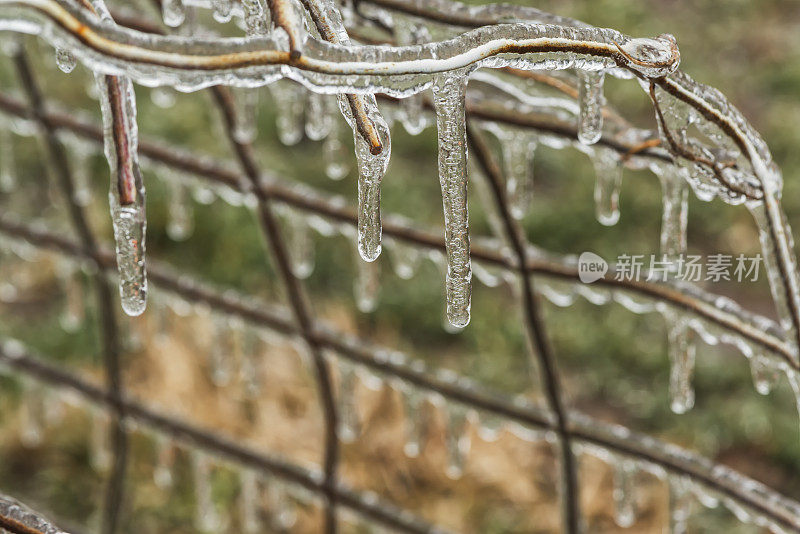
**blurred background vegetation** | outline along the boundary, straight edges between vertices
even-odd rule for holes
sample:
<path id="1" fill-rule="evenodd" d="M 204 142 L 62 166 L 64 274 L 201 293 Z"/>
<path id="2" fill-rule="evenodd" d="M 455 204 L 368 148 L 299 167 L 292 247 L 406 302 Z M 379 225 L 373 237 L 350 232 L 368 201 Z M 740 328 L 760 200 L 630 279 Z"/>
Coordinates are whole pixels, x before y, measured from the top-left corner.
<path id="1" fill-rule="evenodd" d="M 571 406 L 605 420 L 616 422 L 698 451 L 800 500 L 800 435 L 794 397 L 785 379 L 768 397 L 755 393 L 746 359 L 731 347 L 699 344 L 695 377 L 696 407 L 684 416 L 671 413 L 668 398 L 669 367 L 663 318 L 659 314 L 635 315 L 615 303 L 598 307 L 580 299 L 563 309 L 542 300 L 546 323 Z M 674 33 L 680 46 L 683 69 L 699 81 L 721 89 L 764 136 L 784 174 L 784 207 L 794 229 L 800 228 L 800 3 L 795 1 L 563 0 L 535 2 L 535 7 L 636 36 Z M 133 397 L 264 450 L 312 465 L 319 463 L 322 424 L 311 373 L 302 366 L 292 343 L 276 341 L 263 346 L 263 389 L 255 402 L 243 400 L 239 385 L 213 386 L 205 371 L 212 319 L 202 308 L 183 318 L 161 310 L 166 298 L 153 288 L 151 309 L 141 318 L 119 317 L 126 333 L 125 382 Z M 470 326 L 454 335 L 443 328 L 443 279 L 438 267 L 425 261 L 412 280 L 401 280 L 391 272 L 391 250 L 380 258 L 380 296 L 374 313 L 359 313 L 352 296 L 358 261 L 352 238 L 314 236 L 315 269 L 306 283 L 316 314 L 350 333 L 422 358 L 433 368 L 453 369 L 494 390 L 539 399 L 538 385 L 527 376 L 527 349 L 512 288 L 475 285 Z M 364 436 L 343 450 L 345 483 L 369 489 L 455 529 L 472 533 L 558 531 L 552 450 L 507 435 L 494 444 L 474 442 L 464 482 L 448 481 L 435 447 L 416 460 L 402 456 L 402 419 L 395 394 L 362 387 L 358 393 Z M 532 244 L 557 253 L 595 252 L 610 260 L 620 254 L 648 254 L 657 251 L 661 209 L 661 186 L 651 173 L 625 171 L 619 224 L 608 229 L 595 221 L 592 197 L 594 173 L 588 158 L 571 149 L 559 151 L 543 148 L 535 154 L 535 200 L 523 223 Z M 14 376 L 0 380 L 0 489 L 51 513 L 65 525 L 83 530 L 95 526 L 103 491 L 104 471 L 90 468 L 90 411 L 69 408 L 36 446 L 19 437 L 25 423 L 21 382 Z M 255 218 L 247 207 L 193 202 L 194 233 L 178 243 L 167 236 L 169 175 L 147 164 L 148 258 L 213 283 L 273 302 L 282 302 L 280 285 L 266 256 Z M 100 382 L 98 331 L 90 285 L 83 282 L 87 314 L 78 329 L 63 329 L 60 320 L 66 297 L 57 275 L 60 264 L 47 254 L 26 262 L 6 253 L 0 266 L 4 288 L 0 306 L 0 334 L 23 340 L 54 361 Z M 124 532 L 192 532 L 193 492 L 187 452 L 179 451 L 172 489 L 153 488 L 154 441 L 144 432 L 134 434 L 124 521 Z M 383 185 L 382 209 L 409 217 L 420 227 L 438 230 L 442 226 L 434 129 L 413 137 L 395 125 L 390 167 Z M 141 138 L 160 139 L 215 157 L 229 158 L 228 142 L 220 135 L 219 119 L 208 93 L 178 94 L 168 110 L 153 103 L 153 90 L 137 86 Z M 293 146 L 280 145 L 275 130 L 275 109 L 268 90 L 262 90 L 257 116 L 257 154 L 263 169 L 353 201 L 355 192 L 354 165 L 343 181 L 331 181 L 323 172 L 320 143 L 305 139 Z M 68 227 L 63 200 L 52 187 L 37 138 L 14 135 L 12 139 L 20 187 L 0 196 L 0 210 L 62 230 Z M 746 209 L 689 199 L 689 252 L 698 254 L 758 252 L 754 223 Z M 27 37 L 23 44 L 35 63 L 37 76 L 54 109 L 78 110 L 98 121 L 98 104 L 86 94 L 93 77 L 81 66 L 68 76 L 57 70 L 50 46 Z M 613 532 L 609 470 L 590 459 L 581 461 L 582 504 L 590 532 Z M 111 232 L 106 199 L 108 168 L 100 152 L 94 152 L 80 167 L 87 171 L 94 196 L 87 209 L 93 226 L 110 243 Z M 635 82 L 608 79 L 606 97 L 636 125 L 654 127 L 651 104 Z M 709 289 L 735 298 L 750 310 L 774 317 L 765 276 L 753 284 L 713 284 Z M 641 519 L 630 531 L 659 531 L 665 522 L 666 492 L 650 480 L 640 496 Z M 756 528 L 738 523 L 727 512 L 696 510 L 689 531 L 751 532 Z M 220 510 L 233 510 L 238 487 L 232 466 L 218 465 L 214 477 L 214 498 Z M 473 235 L 490 234 L 479 197 L 469 199 Z M 21 94 L 9 57 L 0 61 L 1 91 Z M 312 504 L 289 530 L 315 532 L 319 521 Z M 227 529 L 237 531 L 235 512 Z"/>

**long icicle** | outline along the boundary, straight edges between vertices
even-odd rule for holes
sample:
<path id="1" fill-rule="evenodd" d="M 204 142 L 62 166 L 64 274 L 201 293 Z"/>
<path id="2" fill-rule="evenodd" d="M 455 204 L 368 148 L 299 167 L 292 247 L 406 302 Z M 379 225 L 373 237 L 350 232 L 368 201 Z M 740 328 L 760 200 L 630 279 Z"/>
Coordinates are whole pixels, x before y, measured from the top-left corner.
<path id="1" fill-rule="evenodd" d="M 104 150 L 111 172 L 109 200 L 116 247 L 116 258 L 119 277 L 119 287 L 122 309 L 130 316 L 142 315 L 146 307 L 147 284 L 145 258 L 146 217 L 145 210 L 145 190 L 138 160 L 138 133 L 136 103 L 132 83 L 128 77 L 95 74 L 99 92 L 103 120 Z M 95 10 L 104 21 L 115 24 L 102 0 L 93 4 Z"/>
<path id="2" fill-rule="evenodd" d="M 660 174 L 662 185 L 663 210 L 660 240 L 660 250 L 663 258 L 670 262 L 670 272 L 674 274 L 677 268 L 679 257 L 686 252 L 686 234 L 688 219 L 688 185 L 677 168 L 671 165 L 665 172 Z M 668 332 L 668 352 L 671 366 L 670 379 L 670 395 L 671 409 L 681 415 L 693 407 L 695 396 L 691 381 L 694 368 L 696 350 L 689 325 L 678 313 L 671 311 L 665 314 Z"/>
<path id="3" fill-rule="evenodd" d="M 119 274 L 119 286 L 122 308 L 128 315 L 137 316 L 145 311 L 147 287 L 144 256 L 146 223 L 145 214 L 144 188 L 138 164 L 135 118 L 135 97 L 129 80 L 121 77 L 101 76 L 98 80 L 107 97 L 101 99 L 105 140 L 105 151 L 112 173 L 109 195 L 109 200 L 116 245 L 116 256 Z"/>
<path id="4" fill-rule="evenodd" d="M 603 121 L 602 110 L 604 102 L 603 90 L 604 80 L 604 71 L 589 71 L 579 70 L 579 105 L 578 138 L 581 143 L 588 145 L 596 143 L 600 138 L 602 134 Z"/>
<path id="5" fill-rule="evenodd" d="M 380 185 L 387 168 L 391 152 L 390 130 L 378 108 L 374 94 L 360 95 L 345 95 L 339 94 L 338 99 L 340 111 L 353 130 L 356 157 L 358 164 L 358 249 L 361 256 L 365 261 L 375 261 L 381 253 Z M 350 40 L 338 9 L 330 0 L 318 0 L 304 4 L 315 23 L 316 29 L 324 40 L 334 44 L 351 45 Z"/>
<path id="6" fill-rule="evenodd" d="M 470 322 L 471 290 L 471 272 L 467 196 L 467 149 L 465 111 L 465 103 L 467 76 L 462 72 L 450 72 L 437 77 L 432 88 L 438 127 L 439 177 L 443 200 L 447 257 L 446 291 L 447 309 L 447 317 L 452 326 L 464 327 Z"/>
<path id="7" fill-rule="evenodd" d="M 363 97 L 364 108 L 379 134 L 383 147 L 379 154 L 372 154 L 370 146 L 358 130 L 354 111 L 351 106 L 352 100 L 345 95 L 338 95 L 340 109 L 353 129 L 354 140 L 358 171 L 358 252 L 365 261 L 375 261 L 381 253 L 381 245 L 382 231 L 380 209 L 380 185 L 387 168 L 391 150 L 388 126 L 378 110 L 374 95 L 367 95 Z"/>

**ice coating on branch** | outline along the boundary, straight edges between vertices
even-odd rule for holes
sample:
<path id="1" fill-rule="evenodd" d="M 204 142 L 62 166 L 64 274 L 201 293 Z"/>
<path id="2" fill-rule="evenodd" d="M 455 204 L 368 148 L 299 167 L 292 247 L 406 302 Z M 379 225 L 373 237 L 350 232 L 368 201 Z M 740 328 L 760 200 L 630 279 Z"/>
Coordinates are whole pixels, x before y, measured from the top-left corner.
<path id="1" fill-rule="evenodd" d="M 381 252 L 381 242 L 382 232 L 380 212 L 380 185 L 387 168 L 391 152 L 389 128 L 379 111 L 374 95 L 365 95 L 363 100 L 366 116 L 372 121 L 382 144 L 381 152 L 377 154 L 372 153 L 369 145 L 359 131 L 353 110 L 347 97 L 339 94 L 339 108 L 353 130 L 355 148 L 358 170 L 358 249 L 360 255 L 365 261 L 372 262 L 378 258 Z"/>
<path id="2" fill-rule="evenodd" d="M 183 0 L 162 0 L 161 3 L 163 23 L 166 25 L 174 28 L 180 26 L 185 21 L 186 15 L 186 7 L 183 2 Z"/>
<path id="3" fill-rule="evenodd" d="M 506 189 L 510 213 L 514 218 L 519 219 L 523 218 L 530 208 L 533 196 L 533 159 L 537 144 L 536 137 L 528 132 L 520 131 L 513 131 L 503 143 L 503 156 L 506 172 Z"/>
<path id="4" fill-rule="evenodd" d="M 265 35 L 269 32 L 270 22 L 269 10 L 265 6 L 264 0 L 242 0 L 241 4 L 243 12 L 243 16 L 246 34 L 251 37 L 254 36 Z"/>
<path id="5" fill-rule="evenodd" d="M 18 523 L 13 528 L 18 532 L 34 532 L 42 534 L 66 534 L 66 533 L 46 520 L 37 512 L 32 511 L 24 505 L 10 498 L 4 496 L 0 496 L 0 514 L 9 522 Z"/>
<path id="6" fill-rule="evenodd" d="M 16 188 L 17 179 L 16 178 L 14 156 L 14 150 L 11 130 L 3 125 L 0 128 L 0 193 L 5 193 L 10 192 Z"/>
<path id="7" fill-rule="evenodd" d="M 122 308 L 129 316 L 137 316 L 143 313 L 146 307 L 147 285 L 145 258 L 146 219 L 145 210 L 145 190 L 138 160 L 138 134 L 136 102 L 132 84 L 129 78 L 122 76 L 105 76 L 95 73 L 100 100 L 103 121 L 104 151 L 111 173 L 109 201 L 115 240 L 116 259 L 119 278 L 119 289 Z M 103 1 L 97 0 L 92 4 L 101 19 L 113 26 L 113 21 Z"/>
<path id="8" fill-rule="evenodd" d="M 605 75 L 604 71 L 590 71 L 578 69 L 579 83 L 579 95 L 578 138 L 581 143 L 588 145 L 596 143 L 602 135 L 603 121 L 602 111 L 605 101 L 603 90 Z"/>
<path id="9" fill-rule="evenodd" d="M 470 317 L 472 272 L 470 263 L 467 194 L 467 147 L 465 113 L 465 99 L 467 76 L 463 73 L 451 72 L 436 78 L 432 89 L 437 120 L 439 161 L 439 177 L 443 198 L 445 229 L 445 240 L 447 252 L 446 293 L 448 322 L 456 327 L 464 327 L 469 323 Z"/>
<path id="10" fill-rule="evenodd" d="M 646 38 L 629 38 L 617 46 L 627 61 L 628 66 L 648 77 L 657 78 L 673 72 L 678 66 L 680 58 L 675 37 L 670 34 L 663 34 L 654 39 Z"/>
<path id="11" fill-rule="evenodd" d="M 177 179 L 172 179 L 168 181 L 169 194 L 169 200 L 168 204 L 169 216 L 166 231 L 170 238 L 176 241 L 182 241 L 186 239 L 191 235 L 194 228 L 194 222 L 193 211 L 188 186 Z"/>
<path id="12" fill-rule="evenodd" d="M 800 295 L 796 290 L 797 263 L 794 251 L 794 245 L 791 229 L 781 211 L 776 217 L 771 215 L 765 202 L 747 202 L 747 206 L 755 220 L 758 230 L 764 261 L 764 266 L 768 279 L 773 299 L 780 322 L 789 340 L 797 339 L 796 319 L 792 310 L 800 310 Z M 795 359 L 797 358 L 797 346 L 792 343 Z"/>
<path id="13" fill-rule="evenodd" d="M 614 518 L 617 525 L 623 528 L 628 528 L 632 526 L 636 520 L 636 505 L 635 478 L 638 470 L 634 461 L 623 458 L 615 458 L 612 466 L 614 470 L 613 479 Z"/>
<path id="14" fill-rule="evenodd" d="M 678 414 L 683 414 L 693 407 L 695 398 L 694 390 L 692 386 L 692 378 L 695 361 L 695 346 L 691 341 L 691 332 L 688 327 L 686 318 L 681 317 L 673 313 L 667 313 L 668 335 L 668 351 L 671 368 L 670 375 L 670 394 L 672 411 Z"/>
<path id="15" fill-rule="evenodd" d="M 592 157 L 592 162 L 595 168 L 596 176 L 594 195 L 596 210 L 596 217 L 601 224 L 611 226 L 617 223 L 619 219 L 619 196 L 622 178 L 622 165 L 616 152 L 612 149 L 604 147 L 596 147 Z"/>
<path id="16" fill-rule="evenodd" d="M 72 72 L 77 64 L 77 60 L 71 52 L 65 48 L 57 47 L 55 53 L 56 63 L 61 72 L 68 73 Z"/>

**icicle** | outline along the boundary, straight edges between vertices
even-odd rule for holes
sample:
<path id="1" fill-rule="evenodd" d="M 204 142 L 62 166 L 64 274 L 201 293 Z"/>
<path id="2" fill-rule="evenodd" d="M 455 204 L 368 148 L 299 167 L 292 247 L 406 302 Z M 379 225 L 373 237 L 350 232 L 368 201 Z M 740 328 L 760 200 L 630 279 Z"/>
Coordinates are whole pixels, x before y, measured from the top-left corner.
<path id="1" fill-rule="evenodd" d="M 240 367 L 240 379 L 243 385 L 246 398 L 254 399 L 260 395 L 262 387 L 262 378 L 261 351 L 259 350 L 261 341 L 256 331 L 251 328 L 247 328 L 243 334 L 243 338 L 242 359 Z"/>
<path id="2" fill-rule="evenodd" d="M 276 126 L 279 139 L 284 145 L 295 145 L 303 138 L 303 130 L 302 117 L 304 106 L 304 93 L 294 82 L 283 81 L 274 83 L 269 86 L 276 108 L 277 117 Z"/>
<path id="3" fill-rule="evenodd" d="M 161 3 L 163 20 L 164 24 L 170 27 L 177 27 L 183 24 L 186 17 L 186 8 L 182 0 L 162 0 Z"/>
<path id="4" fill-rule="evenodd" d="M 427 430 L 427 420 L 424 413 L 422 413 L 423 403 L 423 399 L 422 395 L 418 390 L 411 386 L 406 385 L 403 389 L 403 396 L 404 412 L 406 420 L 406 442 L 404 446 L 404 451 L 407 456 L 412 457 L 418 457 L 423 448 Z"/>
<path id="5" fill-rule="evenodd" d="M 678 478 L 670 477 L 669 481 L 670 515 L 670 534 L 686 534 L 691 507 L 691 500 L 684 481 Z"/>
<path id="6" fill-rule="evenodd" d="M 622 167 L 616 152 L 611 149 L 603 147 L 596 147 L 592 159 L 596 173 L 594 196 L 596 207 L 596 217 L 601 224 L 608 226 L 616 224 L 619 219 L 619 195 L 622 177 Z"/>
<path id="7" fill-rule="evenodd" d="M 268 486 L 268 499 L 272 522 L 277 529 L 289 529 L 297 522 L 297 512 L 295 508 L 294 502 L 290 499 L 284 482 L 274 478 Z"/>
<path id="8" fill-rule="evenodd" d="M 147 282 L 145 264 L 145 235 L 146 229 L 144 184 L 139 170 L 135 97 L 130 80 L 124 77 L 109 77 L 98 75 L 97 80 L 101 94 L 106 96 L 100 99 L 104 126 L 105 152 L 111 171 L 111 181 L 109 198 L 116 245 L 116 256 L 119 275 L 119 286 L 122 308 L 130 316 L 140 315 L 146 308 Z M 115 138 L 118 139 L 123 160 L 119 160 Z M 111 107 L 117 105 L 116 95 L 121 101 L 120 108 L 113 112 Z M 120 124 L 115 124 L 115 120 L 120 120 Z"/>
<path id="9" fill-rule="evenodd" d="M 358 379 L 354 365 L 350 362 L 340 358 L 338 359 L 339 381 L 339 388 L 337 401 L 339 406 L 339 437 L 342 442 L 349 443 L 355 441 L 360 433 L 360 424 L 355 396 Z"/>
<path id="10" fill-rule="evenodd" d="M 624 459 L 615 459 L 612 465 L 614 469 L 613 478 L 614 489 L 613 490 L 613 495 L 615 507 L 615 521 L 621 528 L 630 528 L 634 523 L 636 518 L 635 489 L 636 464 L 632 460 Z"/>
<path id="11" fill-rule="evenodd" d="M 188 187 L 173 177 L 168 183 L 169 193 L 169 201 L 168 208 L 169 216 L 166 231 L 170 238 L 176 241 L 182 241 L 188 238 L 192 233 L 194 226 L 193 212 Z"/>
<path id="12" fill-rule="evenodd" d="M 308 94 L 308 103 L 305 114 L 306 121 L 305 126 L 305 133 L 309 139 L 317 141 L 325 138 L 330 133 L 334 119 L 329 111 L 328 100 L 329 96 L 313 92 Z"/>
<path id="13" fill-rule="evenodd" d="M 220 23 L 226 23 L 231 21 L 233 0 L 212 0 L 213 18 Z"/>
<path id="14" fill-rule="evenodd" d="M 257 134 L 257 123 L 256 125 L 259 97 L 258 89 L 253 88 L 235 89 L 237 97 L 236 116 L 232 134 L 237 142 L 245 144 L 253 142 Z"/>
<path id="15" fill-rule="evenodd" d="M 416 93 L 405 98 L 401 99 L 399 103 L 400 107 L 399 119 L 408 133 L 412 135 L 417 135 L 423 131 L 427 125 L 427 121 L 424 111 L 424 98 L 422 93 Z M 413 22 L 410 18 L 397 14 L 393 16 L 395 40 L 398 46 L 405 46 L 418 44 L 430 41 L 430 34 L 424 25 Z"/>
<path id="16" fill-rule="evenodd" d="M 339 180 L 345 177 L 349 171 L 349 157 L 346 156 L 345 147 L 340 138 L 340 128 L 337 121 L 333 121 L 331 131 L 323 143 L 322 152 L 322 156 L 325 167 L 325 173 L 330 179 Z"/>
<path id="17" fill-rule="evenodd" d="M 446 441 L 448 453 L 448 464 L 446 470 L 447 476 L 453 479 L 458 479 L 463 475 L 465 460 L 471 446 L 470 437 L 468 433 L 468 413 L 466 407 L 452 403 L 448 408 L 447 436 Z"/>
<path id="18" fill-rule="evenodd" d="M 592 71 L 578 70 L 579 84 L 579 103 L 578 138 L 581 143 L 589 145 L 596 143 L 600 138 L 602 134 L 603 120 L 602 111 L 605 101 L 603 94 L 604 71 Z"/>
<path id="19" fill-rule="evenodd" d="M 358 169 L 358 252 L 364 260 L 370 262 L 375 261 L 381 253 L 381 242 L 382 232 L 380 210 L 380 185 L 387 168 L 391 151 L 389 129 L 378 109 L 374 95 L 364 95 L 362 100 L 367 117 L 373 124 L 383 146 L 379 154 L 372 154 L 369 146 L 358 129 L 354 115 L 346 96 L 338 95 L 338 101 L 340 110 L 352 128 Z"/>
<path id="20" fill-rule="evenodd" d="M 315 266 L 315 254 L 313 238 L 306 217 L 290 208 L 287 208 L 284 212 L 284 219 L 286 223 L 287 235 L 287 241 L 292 262 L 292 269 L 294 273 L 298 278 L 305 279 L 311 275 Z"/>
<path id="21" fill-rule="evenodd" d="M 165 436 L 158 434 L 156 436 L 156 463 L 153 474 L 154 484 L 161 489 L 167 489 L 172 487 L 174 480 L 172 471 L 175 460 L 175 447 L 171 440 Z"/>
<path id="22" fill-rule="evenodd" d="M 691 332 L 687 326 L 686 319 L 680 317 L 673 312 L 665 314 L 669 330 L 668 335 L 668 349 L 671 368 L 670 375 L 670 387 L 671 407 L 672 411 L 678 414 L 683 414 L 693 407 L 695 396 L 691 381 L 695 362 L 695 346 L 690 340 Z"/>
<path id="23" fill-rule="evenodd" d="M 11 130 L 3 125 L 0 129 L 0 193 L 7 193 L 13 191 L 16 187 L 17 182 L 15 170 L 14 150 Z"/>
<path id="24" fill-rule="evenodd" d="M 676 168 L 669 165 L 670 169 L 660 175 L 662 185 L 663 205 L 662 224 L 660 238 L 660 252 L 673 259 L 686 252 L 686 233 L 688 217 L 688 188 L 686 182 Z"/>
<path id="25" fill-rule="evenodd" d="M 240 472 L 240 488 L 239 501 L 242 531 L 246 534 L 256 534 L 263 531 L 263 529 L 259 515 L 259 495 L 258 478 L 256 472 L 252 470 L 246 469 Z"/>
<path id="26" fill-rule="evenodd" d="M 446 289 L 447 297 L 447 316 L 450 323 L 457 327 L 464 327 L 469 323 L 471 298 L 471 270 L 469 254 L 469 238 L 467 196 L 467 149 L 465 113 L 466 76 L 462 73 L 447 73 L 436 78 L 433 87 L 434 102 L 436 111 L 439 146 L 439 178 L 443 196 L 447 261 Z"/>
<path id="27" fill-rule="evenodd" d="M 22 397 L 20 409 L 20 423 L 21 427 L 20 440 L 25 447 L 38 447 L 42 442 L 45 429 L 45 418 L 44 407 L 42 400 L 44 392 L 44 388 L 26 377 L 22 381 Z"/>
<path id="28" fill-rule="evenodd" d="M 241 340 L 241 331 L 239 322 L 222 315 L 216 315 L 213 320 L 214 324 L 213 341 L 211 349 L 208 353 L 208 361 L 212 383 L 218 387 L 223 387 L 229 384 L 233 376 L 235 365 L 240 360 Z"/>
<path id="29" fill-rule="evenodd" d="M 358 273 L 355 282 L 354 291 L 357 308 L 363 313 L 371 313 L 376 309 L 379 289 L 379 268 L 376 262 L 357 261 L 357 265 Z"/>
<path id="30" fill-rule="evenodd" d="M 57 47 L 55 52 L 56 62 L 58 67 L 61 71 L 65 73 L 69 73 L 73 71 L 77 64 L 77 61 L 75 57 L 68 49 Z"/>
<path id="31" fill-rule="evenodd" d="M 796 339 L 797 335 L 792 313 L 792 307 L 800 309 L 800 295 L 796 294 L 792 288 L 792 280 L 786 280 L 780 267 L 778 250 L 784 247 L 784 256 L 787 261 L 788 276 L 794 278 L 798 270 L 791 229 L 783 214 L 777 222 L 769 213 L 763 201 L 748 202 L 747 206 L 755 220 L 758 229 L 760 242 L 764 259 L 764 267 L 766 271 L 773 299 L 781 326 L 786 333 L 787 339 L 792 340 Z M 778 235 L 778 241 L 774 240 L 770 228 Z M 797 358 L 797 347 L 793 347 L 795 352 L 795 361 Z M 783 244 L 779 243 L 783 237 Z"/>
<path id="32" fill-rule="evenodd" d="M 84 302 L 83 295 L 82 278 L 79 271 L 74 269 L 71 265 L 64 265 L 61 269 L 60 277 L 62 281 L 65 298 L 65 302 L 59 321 L 63 329 L 68 332 L 75 332 L 80 326 L 84 317 Z"/>
<path id="33" fill-rule="evenodd" d="M 503 156 L 506 169 L 507 182 L 506 187 L 510 214 L 517 219 L 523 218 L 528 211 L 532 200 L 533 192 L 533 159 L 536 143 L 535 137 L 527 133 L 515 131 L 503 144 Z"/>
<path id="34" fill-rule="evenodd" d="M 422 258 L 421 253 L 417 248 L 399 241 L 392 241 L 391 249 L 391 257 L 395 274 L 400 278 L 404 280 L 409 280 L 414 276 L 420 264 Z"/>
<path id="35" fill-rule="evenodd" d="M 194 478 L 195 500 L 195 524 L 197 529 L 202 532 L 215 532 L 222 526 L 221 521 L 213 500 L 212 468 L 209 457 L 204 453 L 198 450 L 194 450 L 191 454 L 192 465 Z"/>
<path id="36" fill-rule="evenodd" d="M 90 452 L 90 462 L 94 470 L 100 473 L 106 473 L 111 468 L 113 461 L 113 456 L 111 448 L 109 432 L 109 426 L 110 420 L 109 415 L 104 409 L 94 408 L 91 411 Z"/>
<path id="37" fill-rule="evenodd" d="M 770 361 L 768 357 L 758 354 L 754 354 L 749 358 L 751 370 L 755 388 L 758 393 L 762 395 L 768 395 L 777 383 L 780 376 L 778 367 Z"/>

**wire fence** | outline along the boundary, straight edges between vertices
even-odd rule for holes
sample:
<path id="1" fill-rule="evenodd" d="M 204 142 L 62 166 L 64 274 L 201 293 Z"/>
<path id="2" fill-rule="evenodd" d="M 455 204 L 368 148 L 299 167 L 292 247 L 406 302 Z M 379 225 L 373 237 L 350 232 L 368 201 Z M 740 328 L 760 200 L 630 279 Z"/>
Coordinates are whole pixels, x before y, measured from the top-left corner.
<path id="1" fill-rule="evenodd" d="M 220 313 L 304 342 L 313 363 L 316 389 L 324 420 L 323 457 L 320 470 L 310 470 L 255 450 L 141 403 L 126 395 L 120 367 L 121 340 L 110 277 L 116 267 L 114 254 L 94 235 L 84 207 L 76 199 L 76 184 L 61 135 L 67 133 L 97 146 L 104 143 L 103 127 L 47 105 L 24 47 L 14 47 L 13 62 L 25 98 L 0 93 L 0 111 L 9 116 L 34 121 L 69 212 L 74 233 L 71 237 L 0 213 L 0 233 L 14 241 L 20 241 L 97 267 L 92 275 L 99 315 L 106 386 L 100 387 L 39 357 L 14 339 L 0 344 L 0 362 L 51 387 L 72 390 L 111 413 L 110 439 L 113 458 L 103 505 L 102 531 L 109 533 L 119 530 L 119 512 L 124 501 L 131 423 L 150 429 L 188 447 L 201 449 L 309 490 L 323 499 L 325 532 L 336 532 L 339 509 L 350 510 L 367 522 L 403 532 L 443 532 L 444 528 L 372 495 L 353 491 L 339 480 L 342 415 L 329 353 L 372 371 L 386 381 L 397 380 L 424 393 L 442 396 L 447 402 L 529 428 L 542 430 L 558 449 L 564 532 L 581 530 L 576 451 L 585 448 L 607 458 L 629 460 L 698 496 L 701 502 L 719 500 L 742 517 L 776 531 L 800 531 L 800 505 L 753 480 L 691 452 L 581 414 L 567 407 L 540 309 L 538 281 L 567 281 L 591 300 L 588 287 L 579 283 L 578 265 L 573 259 L 547 254 L 533 247 L 512 211 L 501 166 L 486 137 L 487 124 L 503 124 L 532 131 L 571 146 L 579 146 L 580 129 L 571 121 L 537 108 L 492 105 L 492 94 L 467 98 L 467 140 L 498 217 L 498 236 L 471 244 L 471 258 L 477 264 L 497 269 L 516 280 L 525 331 L 545 396 L 544 406 L 487 390 L 466 377 L 430 372 L 411 356 L 352 337 L 315 318 L 302 280 L 297 276 L 285 234 L 276 217 L 276 208 L 287 206 L 307 216 L 354 228 L 359 224 L 358 212 L 321 192 L 299 187 L 259 166 L 251 145 L 236 134 L 240 117 L 230 89 L 219 85 L 208 89 L 221 114 L 235 161 L 219 160 L 145 137 L 139 140 L 139 155 L 147 160 L 237 192 L 251 201 L 287 299 L 287 305 L 272 304 L 228 291 L 223 292 L 159 263 L 148 263 L 148 279 L 159 288 L 189 302 L 203 304 Z M 792 331 L 729 302 L 722 307 L 717 296 L 683 283 L 617 279 L 614 267 L 592 287 L 614 293 L 611 298 L 624 303 L 633 298 L 686 313 L 726 342 L 768 353 L 789 376 L 798 368 Z M 350 33 L 369 43 L 371 31 L 387 29 L 383 9 L 462 29 L 495 23 L 509 14 L 478 10 L 468 11 L 437 2 L 434 8 L 400 0 L 365 0 L 352 5 Z M 655 135 L 622 136 L 603 133 L 597 145 L 614 153 L 629 167 L 668 163 L 680 149 L 649 142 Z M 440 233 L 415 228 L 408 220 L 384 214 L 383 235 L 411 247 L 444 254 L 448 246 Z M 0 506 L 0 526 L 11 532 L 50 532 L 28 516 L 21 520 Z M 144 32 L 163 32 L 136 12 L 113 13 L 115 23 Z M 527 18 L 560 24 L 565 21 L 526 8 L 508 8 L 516 19 Z M 749 199 L 767 197 L 763 189 L 748 190 L 739 184 L 737 192 Z M 682 90 L 666 78 L 657 79 L 660 87 L 674 96 Z M 381 95 L 382 105 L 398 107 L 403 101 Z M 784 287 L 791 286 L 793 274 L 784 272 Z M 573 93 L 575 88 L 555 77 L 547 83 L 562 83 Z M 430 112 L 435 103 L 425 99 L 420 105 Z M 525 72 L 506 69 L 514 77 L 525 78 Z M 303 3 L 313 17 L 316 2 Z M 617 121 L 611 110 L 606 111 L 610 122 Z"/>

